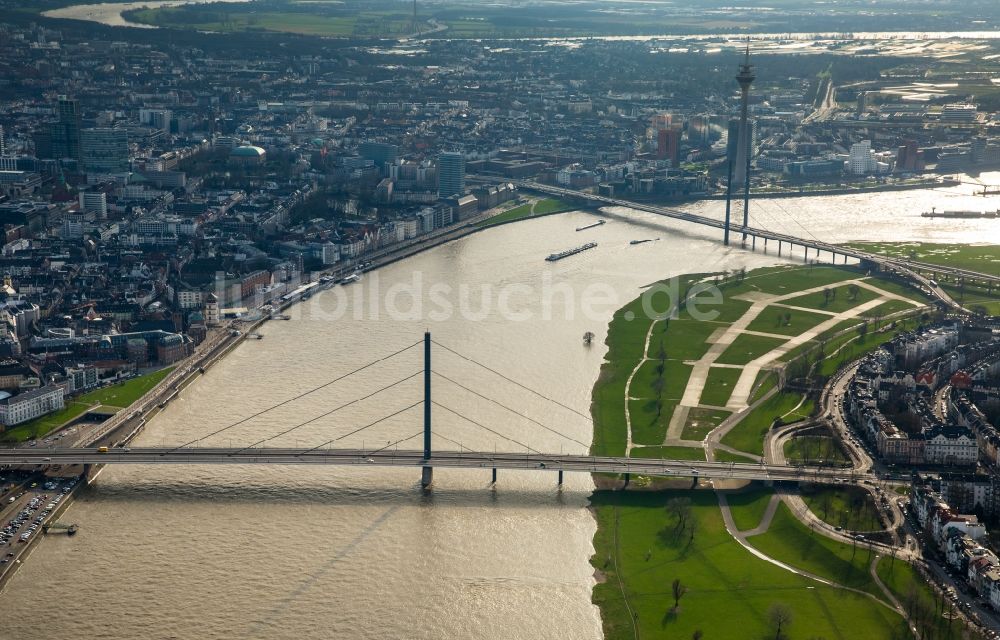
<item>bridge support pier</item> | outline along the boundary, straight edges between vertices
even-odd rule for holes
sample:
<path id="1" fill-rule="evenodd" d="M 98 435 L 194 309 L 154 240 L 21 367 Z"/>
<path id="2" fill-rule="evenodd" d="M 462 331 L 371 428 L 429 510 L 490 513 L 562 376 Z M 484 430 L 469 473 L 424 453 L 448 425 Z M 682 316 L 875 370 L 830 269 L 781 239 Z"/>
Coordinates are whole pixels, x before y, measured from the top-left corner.
<path id="1" fill-rule="evenodd" d="M 803 244 L 804 253 L 803 260 L 804 258 L 804 263 L 808 263 L 808 247 L 804 245 Z"/>
<path id="2" fill-rule="evenodd" d="M 433 479 L 433 468 L 429 466 L 422 467 L 421 482 L 421 487 L 425 489 L 430 487 L 432 483 Z"/>
<path id="3" fill-rule="evenodd" d="M 782 254 L 782 243 L 779 239 L 778 254 L 779 258 Z"/>
<path id="4" fill-rule="evenodd" d="M 564 471 L 560 469 L 558 472 L 558 485 L 562 486 L 563 482 L 563 477 Z"/>
<path id="5" fill-rule="evenodd" d="M 752 250 L 755 251 L 756 243 L 756 235 L 752 236 Z"/>
<path id="6" fill-rule="evenodd" d="M 495 468 L 492 468 L 492 475 L 491 484 L 495 485 L 497 481 L 497 468 L 493 467 Z"/>

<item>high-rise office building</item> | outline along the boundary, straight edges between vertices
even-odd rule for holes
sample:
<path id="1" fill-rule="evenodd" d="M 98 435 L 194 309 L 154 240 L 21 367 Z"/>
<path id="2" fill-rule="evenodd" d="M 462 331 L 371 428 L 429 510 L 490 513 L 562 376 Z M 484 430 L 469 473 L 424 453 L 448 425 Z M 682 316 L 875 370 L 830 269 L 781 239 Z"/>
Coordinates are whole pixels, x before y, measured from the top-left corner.
<path id="1" fill-rule="evenodd" d="M 697 115 L 691 117 L 688 122 L 687 134 L 689 142 L 692 146 L 700 148 L 711 144 L 711 127 L 710 116 L 706 115 Z"/>
<path id="2" fill-rule="evenodd" d="M 658 131 L 657 152 L 657 158 L 663 160 L 670 160 L 672 169 L 679 167 L 680 159 L 681 127 L 677 126 L 672 126 Z"/>
<path id="3" fill-rule="evenodd" d="M 126 129 L 97 128 L 85 129 L 81 132 L 81 159 L 84 170 L 89 173 L 120 173 L 127 172 L 129 168 L 129 154 Z"/>
<path id="4" fill-rule="evenodd" d="M 877 168 L 877 163 L 874 152 L 871 147 L 871 141 L 865 140 L 852 145 L 849 154 L 849 164 L 850 172 L 855 175 L 864 175 L 876 172 Z"/>
<path id="5" fill-rule="evenodd" d="M 171 121 L 173 118 L 173 114 L 171 110 L 159 109 L 140 109 L 139 114 L 139 118 L 140 124 L 147 125 L 152 127 L 169 133 L 171 129 Z"/>
<path id="6" fill-rule="evenodd" d="M 465 194 L 465 160 L 462 152 L 441 152 L 438 157 L 437 167 L 438 193 L 439 197 L 448 197 Z"/>
<path id="7" fill-rule="evenodd" d="M 71 159 L 79 161 L 81 157 L 80 143 L 81 139 L 81 114 L 78 101 L 74 99 L 70 99 L 60 95 L 57 108 L 58 120 L 50 125 L 51 157 L 58 159 Z"/>
<path id="8" fill-rule="evenodd" d="M 102 191 L 83 191 L 79 193 L 79 202 L 81 211 L 85 214 L 92 214 L 101 219 L 106 218 L 108 212 L 107 207 L 106 194 Z"/>
<path id="9" fill-rule="evenodd" d="M 896 169 L 899 171 L 923 171 L 925 168 L 924 152 L 918 148 L 918 144 L 916 140 L 910 139 L 906 139 L 898 149 L 896 163 Z"/>
<path id="10" fill-rule="evenodd" d="M 386 165 L 392 164 L 398 159 L 398 147 L 393 144 L 374 142 L 364 142 L 359 147 L 359 153 L 361 157 L 367 160 L 371 160 L 380 170 Z"/>
<path id="11" fill-rule="evenodd" d="M 4 134 L 4 130 L 2 125 L 0 125 L 0 156 L 4 155 L 6 154 L 6 150 Z"/>

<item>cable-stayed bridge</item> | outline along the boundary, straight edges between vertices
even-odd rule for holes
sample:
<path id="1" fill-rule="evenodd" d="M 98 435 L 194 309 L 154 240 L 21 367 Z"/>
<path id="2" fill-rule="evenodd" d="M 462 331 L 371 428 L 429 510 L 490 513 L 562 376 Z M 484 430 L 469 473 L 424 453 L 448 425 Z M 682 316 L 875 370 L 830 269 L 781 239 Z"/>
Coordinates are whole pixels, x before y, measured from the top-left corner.
<path id="1" fill-rule="evenodd" d="M 460 451 L 437 451 L 427 458 L 422 450 L 376 449 L 331 449 L 263 447 L 254 449 L 242 448 L 114 448 L 104 453 L 95 448 L 80 449 L 4 450 L 0 453 L 0 464 L 60 464 L 67 465 L 120 464 L 146 465 L 153 464 L 271 464 L 306 465 L 425 467 L 439 468 L 538 471 L 558 472 L 561 481 L 562 472 L 633 474 L 654 476 L 723 478 L 759 480 L 850 482 L 861 478 L 847 469 L 811 468 L 743 463 L 610 457 L 562 454 Z"/>
<path id="2" fill-rule="evenodd" d="M 845 264 L 848 259 L 853 259 L 880 270 L 898 274 L 917 283 L 945 304 L 954 308 L 962 308 L 937 283 L 934 278 L 946 277 L 954 281 L 966 281 L 979 283 L 989 288 L 1000 288 L 1000 276 L 954 267 L 935 265 L 918 261 L 881 255 L 823 241 L 815 237 L 806 238 L 741 224 L 732 224 L 727 221 L 691 213 L 675 208 L 600 195 L 529 181 L 516 181 L 511 181 L 520 188 L 570 200 L 583 201 L 591 205 L 624 207 L 721 230 L 724 234 L 724 243 L 728 245 L 730 232 L 740 234 L 742 246 L 755 251 L 760 240 L 765 251 L 776 244 L 777 255 L 791 257 L 794 249 L 799 247 L 803 261 L 808 261 L 811 255 L 817 261 L 825 254 L 833 265 L 840 257 Z"/>
<path id="3" fill-rule="evenodd" d="M 489 469 L 495 483 L 498 469 L 555 472 L 561 484 L 565 472 L 761 480 L 814 481 L 851 481 L 857 479 L 849 469 L 812 468 L 742 463 L 652 459 L 587 455 L 589 435 L 577 436 L 564 426 L 570 418 L 585 421 L 591 430 L 590 416 L 456 350 L 435 341 L 426 333 L 423 339 L 230 422 L 196 438 L 172 446 L 130 448 L 123 441 L 78 448 L 26 447 L 0 450 L 0 465 L 209 464 L 331 465 L 373 467 L 387 466 L 420 468 L 422 486 L 431 485 L 434 468 Z M 250 423 L 282 408 L 302 419 L 276 427 L 244 444 L 221 447 L 208 444 L 244 431 Z M 360 422 L 316 432 L 317 423 L 341 411 L 372 403 L 379 412 Z M 300 401 L 321 392 L 335 391 L 351 398 L 315 414 L 316 409 L 299 409 Z M 471 429 L 480 448 L 484 439 L 493 439 L 494 451 L 477 450 L 462 443 L 460 434 L 443 431 L 457 419 Z M 440 352 L 456 364 L 479 370 L 481 377 L 466 375 L 461 383 L 446 361 L 443 366 L 431 367 L 432 350 Z M 389 370 L 395 377 L 373 389 L 366 389 L 356 378 L 378 366 L 378 376 Z M 544 421 L 515 407 L 517 394 L 533 397 L 535 405 L 546 407 Z M 302 433 L 316 442 L 305 446 L 278 445 Z M 423 366 L 414 372 L 410 352 L 423 350 Z M 460 399 L 431 389 L 441 384 L 461 391 Z M 473 416 L 482 405 L 492 407 L 493 420 Z M 383 444 L 372 446 L 350 446 L 363 436 Z M 540 442 L 559 442 L 560 453 L 545 451 Z M 401 424 L 413 420 L 413 430 L 401 429 Z M 497 385 L 504 385 L 508 392 L 501 398 Z M 442 450 L 433 446 L 434 442 L 447 444 Z M 422 378 L 422 386 L 410 383 Z"/>

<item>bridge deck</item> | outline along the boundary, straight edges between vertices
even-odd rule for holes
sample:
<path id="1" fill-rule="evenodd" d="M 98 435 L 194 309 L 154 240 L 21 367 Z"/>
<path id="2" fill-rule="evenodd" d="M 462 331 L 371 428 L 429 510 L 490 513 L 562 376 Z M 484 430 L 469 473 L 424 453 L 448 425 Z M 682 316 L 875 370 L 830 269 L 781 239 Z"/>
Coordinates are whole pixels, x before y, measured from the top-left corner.
<path id="1" fill-rule="evenodd" d="M 95 448 L 64 448 L 60 449 L 0 449 L 0 465 L 151 464 L 268 464 L 389 466 L 482 469 L 499 469 L 593 473 L 626 473 L 655 476 L 728 478 L 752 480 L 831 481 L 855 481 L 860 477 L 849 469 L 841 469 L 741 463 L 601 457 L 580 455 L 530 454 L 488 452 L 437 452 L 429 459 L 424 458 L 421 450 L 387 450 L 374 452 L 357 449 L 221 448 L 148 448 L 112 449 L 103 453 Z"/>

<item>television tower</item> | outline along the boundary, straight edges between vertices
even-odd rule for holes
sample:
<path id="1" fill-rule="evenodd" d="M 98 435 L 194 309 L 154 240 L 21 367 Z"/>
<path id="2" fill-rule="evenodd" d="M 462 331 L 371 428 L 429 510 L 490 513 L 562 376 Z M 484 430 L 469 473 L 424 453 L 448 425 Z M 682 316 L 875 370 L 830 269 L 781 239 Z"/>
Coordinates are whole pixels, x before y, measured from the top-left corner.
<path id="1" fill-rule="evenodd" d="M 748 118 L 749 93 L 751 85 L 755 79 L 753 67 L 750 63 L 750 46 L 748 40 L 744 62 L 740 67 L 736 79 L 740 86 L 741 92 L 741 113 L 739 131 L 739 137 L 734 172 L 736 185 L 743 184 L 744 189 L 744 200 L 743 223 L 744 229 L 748 224 L 748 216 L 750 181 L 750 169 L 752 153 L 752 138 Z M 744 231 L 742 240 L 745 242 L 747 235 Z"/>

